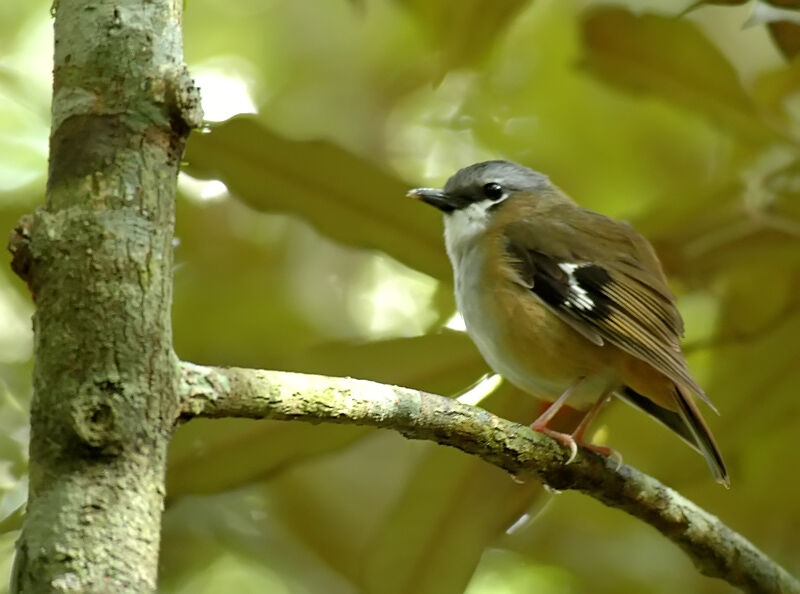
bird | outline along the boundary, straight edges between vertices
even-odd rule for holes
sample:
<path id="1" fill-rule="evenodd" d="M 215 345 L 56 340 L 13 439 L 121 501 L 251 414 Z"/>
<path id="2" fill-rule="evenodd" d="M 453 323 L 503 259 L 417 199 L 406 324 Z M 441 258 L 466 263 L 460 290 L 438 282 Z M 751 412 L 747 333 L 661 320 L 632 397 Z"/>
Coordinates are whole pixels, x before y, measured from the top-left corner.
<path id="1" fill-rule="evenodd" d="M 691 375 L 681 349 L 683 322 L 655 250 L 631 225 L 579 206 L 545 175 L 511 161 L 493 160 L 468 165 L 451 176 L 442 189 L 423 187 L 410 190 L 408 195 L 440 210 L 444 216 L 445 247 L 453 268 L 456 303 L 470 337 L 490 367 L 519 389 L 552 404 L 531 424 L 531 428 L 551 436 L 570 449 L 569 464 L 580 445 L 607 455 L 616 455 L 616 450 L 587 443 L 583 436 L 593 419 L 614 395 L 659 421 L 703 455 L 716 481 L 728 487 L 731 481 L 719 448 L 694 399 L 702 400 L 716 413 L 716 407 Z M 571 408 L 586 412 L 575 431 L 567 435 L 547 426 L 568 401 Z"/>

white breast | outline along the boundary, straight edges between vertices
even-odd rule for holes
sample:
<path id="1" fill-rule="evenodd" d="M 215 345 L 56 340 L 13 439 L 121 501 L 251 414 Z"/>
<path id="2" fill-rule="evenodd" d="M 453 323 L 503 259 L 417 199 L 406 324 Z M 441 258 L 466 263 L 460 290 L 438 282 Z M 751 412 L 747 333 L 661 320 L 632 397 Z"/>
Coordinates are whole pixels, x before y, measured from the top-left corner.
<path id="1" fill-rule="evenodd" d="M 479 286 L 485 261 L 485 250 L 481 249 L 478 241 L 483 235 L 489 223 L 489 213 L 487 209 L 493 204 L 490 200 L 474 203 L 465 208 L 453 212 L 445 216 L 445 241 L 447 252 L 454 270 L 454 282 L 457 307 L 463 318 L 468 333 L 489 365 L 497 372 L 510 379 L 502 354 L 498 352 L 497 327 L 490 322 L 490 317 L 486 315 L 486 305 L 483 301 L 485 293 Z"/>
<path id="2" fill-rule="evenodd" d="M 491 315 L 494 308 L 486 301 L 492 299 L 492 288 L 479 286 L 484 277 L 485 253 L 478 241 L 483 235 L 489 223 L 489 213 L 486 209 L 494 203 L 488 200 L 476 203 L 447 215 L 445 219 L 445 240 L 447 252 L 453 266 L 456 303 L 469 335 L 486 361 L 492 369 L 520 388 L 538 395 L 548 395 L 548 399 L 554 399 L 558 394 L 550 397 L 550 392 L 557 392 L 560 388 L 540 381 L 516 363 L 516 357 L 505 348 L 504 341 L 500 340 L 500 328 Z"/>
<path id="3" fill-rule="evenodd" d="M 453 266 L 456 301 L 469 335 L 490 367 L 518 387 L 541 399 L 552 401 L 566 389 L 576 377 L 554 378 L 536 372 L 537 362 L 533 360 L 520 360 L 519 354 L 510 351 L 510 346 L 503 337 L 502 324 L 493 318 L 501 310 L 491 302 L 502 288 L 480 286 L 484 279 L 485 251 L 479 241 L 489 223 L 489 214 L 484 203 L 479 202 L 445 216 L 445 239 L 447 251 Z M 608 378 L 597 377 L 583 383 L 570 399 L 570 404 L 576 408 L 588 407 L 594 402 L 608 383 Z M 527 352 L 526 357 L 535 357 L 535 353 Z M 532 293 L 529 298 L 537 299 Z"/>

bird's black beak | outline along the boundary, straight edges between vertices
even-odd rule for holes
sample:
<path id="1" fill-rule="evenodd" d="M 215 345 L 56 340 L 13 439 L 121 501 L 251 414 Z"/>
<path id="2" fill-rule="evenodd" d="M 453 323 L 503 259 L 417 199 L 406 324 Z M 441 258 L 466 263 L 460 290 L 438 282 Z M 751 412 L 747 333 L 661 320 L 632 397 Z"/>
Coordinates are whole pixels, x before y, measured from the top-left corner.
<path id="1" fill-rule="evenodd" d="M 449 213 L 458 207 L 458 201 L 454 197 L 449 195 L 442 190 L 433 188 L 417 188 L 409 191 L 406 196 L 418 199 L 437 208 L 445 213 Z"/>

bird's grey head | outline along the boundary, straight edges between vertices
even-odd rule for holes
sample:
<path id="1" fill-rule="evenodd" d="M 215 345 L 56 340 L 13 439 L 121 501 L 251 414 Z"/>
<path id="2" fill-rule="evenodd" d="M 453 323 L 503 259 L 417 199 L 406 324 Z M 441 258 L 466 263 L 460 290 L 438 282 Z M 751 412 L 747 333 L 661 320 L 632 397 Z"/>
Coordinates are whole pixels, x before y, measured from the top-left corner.
<path id="1" fill-rule="evenodd" d="M 526 190 L 534 191 L 543 189 L 549 186 L 548 178 L 544 175 L 510 161 L 494 160 L 474 164 L 459 170 L 447 181 L 443 189 L 427 188 L 420 188 L 410 191 L 409 195 L 417 198 L 448 214 L 461 210 L 480 203 L 485 211 L 499 204 L 515 191 Z"/>
<path id="2" fill-rule="evenodd" d="M 458 278 L 460 268 L 492 220 L 492 216 L 508 199 L 522 191 L 538 194 L 551 187 L 548 177 L 513 162 L 496 160 L 473 164 L 458 171 L 448 180 L 443 189 L 421 188 L 410 191 L 408 195 L 419 199 L 445 212 L 445 243 Z"/>

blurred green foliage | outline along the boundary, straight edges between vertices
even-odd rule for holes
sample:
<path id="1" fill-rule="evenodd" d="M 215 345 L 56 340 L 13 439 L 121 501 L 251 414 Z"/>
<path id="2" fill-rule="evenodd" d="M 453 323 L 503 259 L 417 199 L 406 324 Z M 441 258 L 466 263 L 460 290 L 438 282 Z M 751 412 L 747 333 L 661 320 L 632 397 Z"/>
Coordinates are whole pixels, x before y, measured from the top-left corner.
<path id="1" fill-rule="evenodd" d="M 196 0 L 186 3 L 186 57 L 203 90 L 210 128 L 189 140 L 178 208 L 174 315 L 176 350 L 187 360 L 372 378 L 455 396 L 488 371 L 464 333 L 443 328 L 455 311 L 438 215 L 403 197 L 406 187 L 440 183 L 456 168 L 490 156 L 510 158 L 545 172 L 583 205 L 632 222 L 653 241 L 673 282 L 686 323 L 689 363 L 723 414 L 710 420 L 731 469 L 733 488 L 726 492 L 713 483 L 699 457 L 632 408 L 617 405 L 598 424 L 598 435 L 624 453 L 626 460 L 683 492 L 756 543 L 795 574 L 800 573 L 800 480 L 792 467 L 800 419 L 800 82 L 798 16 L 786 2 L 702 2 L 655 0 L 631 2 L 360 0 L 356 1 Z M 536 484 L 517 484 L 498 470 L 452 450 L 362 428 L 229 420 L 190 423 L 177 432 L 171 452 L 160 574 L 163 592 L 493 593 L 544 592 L 730 592 L 727 584 L 699 576 L 680 551 L 646 526 L 577 494 L 548 495 Z M 0 226 L 6 230 L 41 201 L 45 182 L 51 40 L 46 1 L 0 5 Z M 0 271 L 0 576 L 8 573 L 26 490 L 27 405 L 30 395 L 32 306 L 24 288 L 5 265 Z M 533 418 L 537 404 L 504 384 L 480 404 L 521 423 Z"/>

